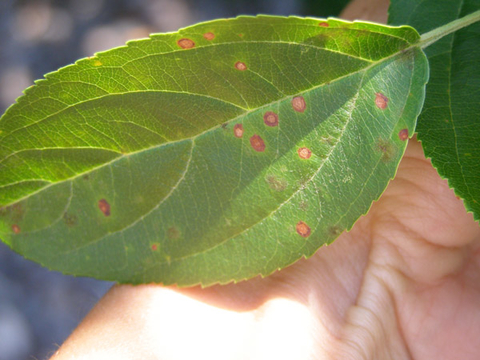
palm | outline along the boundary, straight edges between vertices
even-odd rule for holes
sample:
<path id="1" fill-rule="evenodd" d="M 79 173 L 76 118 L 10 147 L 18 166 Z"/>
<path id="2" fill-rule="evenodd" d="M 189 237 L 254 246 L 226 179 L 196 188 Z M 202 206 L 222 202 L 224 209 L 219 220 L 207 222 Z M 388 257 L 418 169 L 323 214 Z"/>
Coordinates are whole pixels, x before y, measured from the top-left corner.
<path id="1" fill-rule="evenodd" d="M 334 244 L 322 249 L 310 260 L 302 260 L 289 268 L 270 277 L 224 287 L 182 290 L 190 296 L 220 308 L 236 311 L 268 314 L 254 323 L 256 327 L 265 327 L 273 317 L 284 317 L 286 325 L 290 321 L 289 314 L 296 319 L 283 331 L 287 338 L 302 333 L 311 338 L 298 345 L 300 351 L 308 343 L 318 358 L 387 359 L 479 358 L 480 344 L 475 340 L 480 329 L 480 229 L 450 189 L 424 157 L 419 143 L 412 140 L 396 177 L 378 203 L 374 204 L 369 214 L 358 222 L 350 233 L 343 234 Z M 279 341 L 278 349 L 284 353 L 292 346 Z M 301 315 L 306 310 L 313 320 L 305 322 Z M 309 327 L 309 329 L 294 329 L 295 325 Z"/>

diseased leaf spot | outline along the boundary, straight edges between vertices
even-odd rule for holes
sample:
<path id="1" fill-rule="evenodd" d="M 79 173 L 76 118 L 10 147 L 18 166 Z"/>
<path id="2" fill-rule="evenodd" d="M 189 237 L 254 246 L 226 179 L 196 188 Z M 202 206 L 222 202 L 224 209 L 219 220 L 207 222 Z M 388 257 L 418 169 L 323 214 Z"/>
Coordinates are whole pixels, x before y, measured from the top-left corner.
<path id="1" fill-rule="evenodd" d="M 235 64 L 235 68 L 240 71 L 244 71 L 248 69 L 247 68 L 246 64 L 240 61 L 237 61 Z"/>
<path id="2" fill-rule="evenodd" d="M 167 237 L 174 240 L 180 238 L 180 232 L 178 228 L 174 226 L 173 226 L 167 229 Z"/>
<path id="3" fill-rule="evenodd" d="M 328 228 L 328 232 L 329 236 L 334 238 L 338 237 L 341 233 L 341 231 L 339 227 L 337 226 L 332 226 Z"/>
<path id="4" fill-rule="evenodd" d="M 408 129 L 402 129 L 398 134 L 398 135 L 400 139 L 400 140 L 404 141 L 408 139 L 409 135 Z"/>
<path id="5" fill-rule="evenodd" d="M 269 111 L 265 113 L 263 118 L 264 120 L 265 125 L 272 127 L 278 126 L 279 120 L 279 118 L 277 114 L 273 112 Z"/>
<path id="6" fill-rule="evenodd" d="M 299 203 L 299 206 L 300 210 L 305 211 L 307 211 L 309 206 L 307 201 L 303 200 Z"/>
<path id="7" fill-rule="evenodd" d="M 104 199 L 100 199 L 98 203 L 98 206 L 101 212 L 106 216 L 110 216 L 110 204 Z"/>
<path id="8" fill-rule="evenodd" d="M 382 110 L 386 109 L 388 105 L 388 101 L 389 101 L 387 97 L 381 93 L 376 93 L 375 103 L 378 108 Z"/>
<path id="9" fill-rule="evenodd" d="M 329 27 L 329 24 L 326 22 L 320 22 L 319 25 L 321 27 Z"/>
<path id="10" fill-rule="evenodd" d="M 243 129 L 243 125 L 241 124 L 235 124 L 233 131 L 234 132 L 234 136 L 238 138 L 242 138 L 244 130 Z"/>
<path id="11" fill-rule="evenodd" d="M 78 221 L 77 216 L 73 214 L 66 212 L 65 211 L 63 218 L 64 222 L 68 227 L 72 227 L 76 225 Z"/>
<path id="12" fill-rule="evenodd" d="M 21 231 L 20 227 L 16 224 L 13 224 L 11 228 L 12 228 L 12 230 L 15 234 L 19 234 Z"/>
<path id="13" fill-rule="evenodd" d="M 396 151 L 395 147 L 390 141 L 382 139 L 378 139 L 376 146 L 378 151 L 382 152 L 382 161 L 387 162 L 391 161 L 395 155 Z"/>
<path id="14" fill-rule="evenodd" d="M 157 244 L 152 244 L 151 247 L 152 251 L 157 251 L 158 249 L 158 248 Z"/>
<path id="15" fill-rule="evenodd" d="M 298 178 L 297 183 L 296 181 L 298 187 L 302 189 L 305 189 L 309 181 L 309 178 L 307 177 L 303 177 L 299 179 Z"/>
<path id="16" fill-rule="evenodd" d="M 296 230 L 299 235 L 305 238 L 309 236 L 311 234 L 311 230 L 309 226 L 304 222 L 303 221 L 299 221 L 296 225 Z"/>
<path id="17" fill-rule="evenodd" d="M 5 215 L 9 215 L 12 221 L 15 222 L 19 222 L 23 219 L 24 213 L 24 211 L 21 203 L 16 203 L 12 205 L 4 208 L 0 208 L 0 215 L 5 216 Z"/>
<path id="18" fill-rule="evenodd" d="M 325 32 L 321 32 L 321 33 L 317 35 L 316 40 L 316 45 L 317 45 L 322 48 L 325 48 L 327 44 L 327 42 L 331 40 L 331 37 L 327 34 Z"/>
<path id="19" fill-rule="evenodd" d="M 183 38 L 177 41 L 178 46 L 184 49 L 190 49 L 195 47 L 195 43 L 190 39 L 186 38 Z"/>
<path id="20" fill-rule="evenodd" d="M 265 149 L 265 144 L 263 140 L 259 135 L 255 134 L 250 139 L 250 143 L 253 149 L 258 152 L 263 152 Z"/>
<path id="21" fill-rule="evenodd" d="M 103 63 L 99 60 L 95 60 L 93 64 L 95 67 L 101 66 L 102 64 Z"/>
<path id="22" fill-rule="evenodd" d="M 310 149 L 306 147 L 303 147 L 298 149 L 298 154 L 301 159 L 309 159 L 311 157 L 312 153 Z"/>
<path id="23" fill-rule="evenodd" d="M 335 144 L 335 138 L 333 136 L 329 135 L 327 136 L 322 136 L 320 139 L 321 142 L 323 143 L 331 146 Z"/>
<path id="24" fill-rule="evenodd" d="M 266 181 L 271 189 L 272 189 L 279 192 L 283 191 L 287 188 L 288 184 L 286 180 L 282 178 L 278 178 L 278 177 L 274 175 L 271 175 L 267 176 Z"/>
<path id="25" fill-rule="evenodd" d="M 203 34 L 203 36 L 205 39 L 210 41 L 214 39 L 215 38 L 215 34 L 211 32 L 206 32 L 208 33 Z"/>
<path id="26" fill-rule="evenodd" d="M 297 96 L 293 98 L 291 103 L 294 110 L 298 112 L 304 112 L 306 108 L 306 104 L 305 100 L 303 96 Z"/>

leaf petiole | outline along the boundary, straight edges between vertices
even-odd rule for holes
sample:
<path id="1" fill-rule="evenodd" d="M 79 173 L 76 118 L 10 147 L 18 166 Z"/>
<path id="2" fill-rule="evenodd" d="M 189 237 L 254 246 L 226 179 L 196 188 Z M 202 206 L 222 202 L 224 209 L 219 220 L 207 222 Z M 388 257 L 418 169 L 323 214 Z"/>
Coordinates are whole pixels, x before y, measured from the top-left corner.
<path id="1" fill-rule="evenodd" d="M 479 10 L 466 16 L 434 29 L 422 35 L 419 41 L 420 48 L 425 48 L 439 40 L 445 36 L 450 34 L 474 23 L 480 21 L 480 10 Z"/>

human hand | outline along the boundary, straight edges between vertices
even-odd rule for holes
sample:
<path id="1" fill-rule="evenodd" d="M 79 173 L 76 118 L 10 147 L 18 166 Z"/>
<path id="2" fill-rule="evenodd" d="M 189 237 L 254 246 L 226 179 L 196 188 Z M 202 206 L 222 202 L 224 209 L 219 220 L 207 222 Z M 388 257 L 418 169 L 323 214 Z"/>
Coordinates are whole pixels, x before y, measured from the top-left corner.
<path id="1" fill-rule="evenodd" d="M 424 156 L 420 143 L 413 139 L 409 144 L 395 179 L 365 217 L 361 218 L 350 232 L 342 234 L 332 245 L 322 248 L 311 258 L 297 263 L 264 279 L 258 278 L 239 283 L 202 289 L 198 287 L 183 289 L 154 285 L 132 286 L 116 286 L 99 303 L 52 359 L 189 359 L 193 358 L 232 359 L 478 359 L 480 352 L 480 343 L 476 340 L 480 329 L 480 228 Z"/>

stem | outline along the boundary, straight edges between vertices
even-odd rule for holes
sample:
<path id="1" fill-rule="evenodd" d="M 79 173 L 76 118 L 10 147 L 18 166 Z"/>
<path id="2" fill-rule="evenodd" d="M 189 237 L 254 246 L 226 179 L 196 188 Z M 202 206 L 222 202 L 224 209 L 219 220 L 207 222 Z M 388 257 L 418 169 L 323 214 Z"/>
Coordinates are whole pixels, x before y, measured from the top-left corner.
<path id="1" fill-rule="evenodd" d="M 453 21 L 449 23 L 421 35 L 419 42 L 422 49 L 428 46 L 437 41 L 443 37 L 452 33 L 462 28 L 470 25 L 480 20 L 480 9 L 462 18 Z"/>

